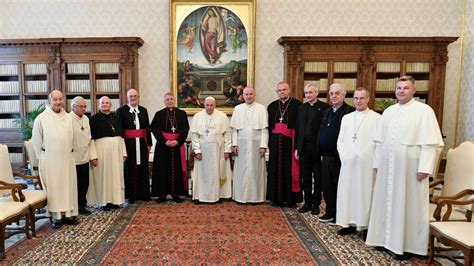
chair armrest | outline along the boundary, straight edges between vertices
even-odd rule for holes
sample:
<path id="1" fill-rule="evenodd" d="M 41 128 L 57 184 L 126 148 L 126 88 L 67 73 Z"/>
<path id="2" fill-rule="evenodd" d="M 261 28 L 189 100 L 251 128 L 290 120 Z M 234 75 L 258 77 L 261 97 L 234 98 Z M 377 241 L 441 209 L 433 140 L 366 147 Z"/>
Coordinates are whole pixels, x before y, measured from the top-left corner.
<path id="1" fill-rule="evenodd" d="M 442 216 L 442 221 L 448 221 L 450 215 L 452 211 L 452 205 L 465 205 L 474 204 L 474 198 L 473 198 L 466 200 L 456 200 L 458 199 L 465 196 L 474 194 L 474 190 L 470 189 L 466 189 L 457 194 L 458 198 L 450 197 L 438 197 L 436 200 L 437 207 L 436 208 L 433 217 L 437 220 L 435 221 L 440 221 L 441 219 L 441 212 L 444 205 L 447 205 L 447 209 L 446 213 Z M 468 222 L 471 218 L 472 214 L 468 212 L 466 216 Z"/>
<path id="2" fill-rule="evenodd" d="M 452 196 L 433 196 L 432 198 L 432 202 L 436 204 L 438 204 L 439 201 L 446 200 L 456 200 L 468 195 L 471 194 L 473 190 L 470 189 L 466 189 Z"/>
<path id="3" fill-rule="evenodd" d="M 27 189 L 27 185 L 25 184 L 9 183 L 2 181 L 0 181 L 0 190 L 11 190 L 11 195 L 14 201 L 19 202 L 17 201 L 23 202 L 25 199 L 25 197 L 23 193 L 22 194 L 22 189 Z M 18 197 L 17 195 L 18 193 Z"/>
<path id="4" fill-rule="evenodd" d="M 41 190 L 43 189 L 40 177 L 38 176 L 25 175 L 23 172 L 14 172 L 13 175 L 16 176 L 20 177 L 24 179 L 27 179 L 32 180 L 37 183 L 37 184 Z"/>
<path id="5" fill-rule="evenodd" d="M 432 188 L 437 186 L 438 185 L 444 185 L 444 180 L 437 180 L 435 181 L 434 181 L 429 184 L 429 188 Z"/>

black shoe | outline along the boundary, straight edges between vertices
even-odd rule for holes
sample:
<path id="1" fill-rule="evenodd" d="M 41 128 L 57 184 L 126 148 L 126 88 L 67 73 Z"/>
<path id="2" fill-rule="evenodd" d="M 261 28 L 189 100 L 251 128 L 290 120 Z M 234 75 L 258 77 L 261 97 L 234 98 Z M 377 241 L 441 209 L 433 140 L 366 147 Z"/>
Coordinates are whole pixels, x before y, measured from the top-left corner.
<path id="1" fill-rule="evenodd" d="M 356 233 L 357 231 L 355 227 L 346 227 L 348 228 L 343 228 L 338 231 L 338 235 L 341 235 L 342 236 Z"/>
<path id="2" fill-rule="evenodd" d="M 107 212 L 111 210 L 110 206 L 107 205 L 105 206 L 100 207 L 101 210 L 105 212 Z"/>
<path id="3" fill-rule="evenodd" d="M 66 218 L 62 219 L 63 223 L 69 225 L 78 225 L 79 223 L 78 219 L 76 218 L 78 217 L 69 217 L 71 218 Z"/>
<path id="4" fill-rule="evenodd" d="M 404 254 L 393 254 L 393 256 L 392 256 L 395 260 L 402 261 L 407 260 L 411 258 L 411 255 L 407 253 L 402 253 Z"/>
<path id="5" fill-rule="evenodd" d="M 160 197 L 155 201 L 158 203 L 163 203 L 167 201 L 166 197 Z"/>
<path id="6" fill-rule="evenodd" d="M 305 204 L 297 211 L 300 213 L 304 213 L 308 212 L 312 210 L 312 206 Z"/>
<path id="7" fill-rule="evenodd" d="M 376 246 L 375 249 L 378 251 L 388 252 L 390 250 L 388 250 L 384 247 L 380 246 Z"/>
<path id="8" fill-rule="evenodd" d="M 319 217 L 319 221 L 323 223 L 328 223 L 334 221 L 335 221 L 335 217 L 326 213 L 327 214 L 322 215 L 324 216 Z"/>
<path id="9" fill-rule="evenodd" d="M 63 225 L 61 220 L 54 220 L 54 218 L 51 222 L 52 228 L 54 229 L 58 229 L 62 227 L 62 225 Z"/>
<path id="10" fill-rule="evenodd" d="M 289 203 L 286 203 L 286 206 L 289 208 L 296 208 L 297 207 L 296 203 L 291 202 L 287 202 Z"/>
<path id="11" fill-rule="evenodd" d="M 368 230 L 366 229 L 367 230 L 362 230 L 362 235 L 361 236 L 363 241 L 365 242 L 367 238 Z"/>
<path id="12" fill-rule="evenodd" d="M 107 203 L 106 207 L 107 206 L 111 209 L 120 209 L 120 206 L 116 204 L 108 203 Z"/>
<path id="13" fill-rule="evenodd" d="M 184 201 L 178 196 L 173 196 L 173 201 L 175 201 L 177 203 L 181 203 Z"/>
<path id="14" fill-rule="evenodd" d="M 135 199 L 128 199 L 128 204 L 134 204 L 135 203 Z"/>
<path id="15" fill-rule="evenodd" d="M 320 210 L 319 206 L 313 206 L 312 211 L 311 209 L 311 214 L 314 215 L 318 215 L 320 214 Z"/>
<path id="16" fill-rule="evenodd" d="M 192 200 L 192 201 L 195 205 L 199 205 L 202 203 L 198 200 Z"/>
<path id="17" fill-rule="evenodd" d="M 80 215 L 88 216 L 92 214 L 92 212 L 91 212 L 84 207 L 79 207 L 79 210 L 78 211 Z"/>

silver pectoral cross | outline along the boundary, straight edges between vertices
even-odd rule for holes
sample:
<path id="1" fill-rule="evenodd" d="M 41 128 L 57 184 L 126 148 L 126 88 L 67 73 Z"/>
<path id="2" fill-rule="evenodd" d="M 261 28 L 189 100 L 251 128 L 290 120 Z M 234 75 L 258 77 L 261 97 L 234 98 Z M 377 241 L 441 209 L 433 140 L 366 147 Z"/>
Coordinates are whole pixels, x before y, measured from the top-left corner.
<path id="1" fill-rule="evenodd" d="M 85 129 L 82 125 L 80 129 L 83 131 L 85 130 L 83 129 Z"/>
<path id="2" fill-rule="evenodd" d="M 177 128 L 173 127 L 171 128 L 171 129 L 174 134 L 176 129 Z"/>
<path id="3" fill-rule="evenodd" d="M 113 126 L 111 127 L 113 132 L 115 132 L 115 128 Z"/>
<path id="4" fill-rule="evenodd" d="M 283 117 L 280 117 L 279 120 L 281 124 L 283 120 Z"/>
<path id="5" fill-rule="evenodd" d="M 353 141 L 354 144 L 355 140 L 356 142 L 357 136 L 355 133 L 352 137 Z"/>

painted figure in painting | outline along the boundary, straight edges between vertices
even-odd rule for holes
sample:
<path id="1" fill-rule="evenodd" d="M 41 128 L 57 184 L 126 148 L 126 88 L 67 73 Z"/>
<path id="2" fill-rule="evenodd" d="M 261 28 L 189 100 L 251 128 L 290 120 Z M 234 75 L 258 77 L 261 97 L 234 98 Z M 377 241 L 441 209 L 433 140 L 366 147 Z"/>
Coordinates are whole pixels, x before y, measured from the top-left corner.
<path id="1" fill-rule="evenodd" d="M 196 27 L 194 26 L 189 26 L 191 27 L 186 27 L 184 28 L 185 36 L 184 38 L 177 41 L 177 43 L 182 45 L 189 53 L 191 53 L 194 46 L 194 42 L 195 36 Z"/>
<path id="2" fill-rule="evenodd" d="M 216 8 L 209 8 L 205 15 L 203 17 L 201 24 L 201 46 L 204 54 L 208 60 L 211 65 L 219 63 L 223 63 L 219 59 L 220 55 L 224 52 L 226 52 L 225 33 L 225 29 L 224 24 L 221 18 L 217 12 L 216 13 Z"/>

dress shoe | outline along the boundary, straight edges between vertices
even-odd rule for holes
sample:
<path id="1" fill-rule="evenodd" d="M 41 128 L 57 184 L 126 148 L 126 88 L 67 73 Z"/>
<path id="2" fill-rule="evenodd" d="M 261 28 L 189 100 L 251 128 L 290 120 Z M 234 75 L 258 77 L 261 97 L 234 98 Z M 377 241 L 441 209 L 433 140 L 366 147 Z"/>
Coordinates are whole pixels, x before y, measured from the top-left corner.
<path id="1" fill-rule="evenodd" d="M 79 223 L 78 219 L 76 218 L 78 217 L 72 217 L 68 218 L 63 218 L 62 221 L 64 224 L 71 225 L 78 225 Z"/>
<path id="2" fill-rule="evenodd" d="M 300 213 L 304 213 L 308 212 L 312 210 L 312 206 L 305 204 L 297 211 Z"/>
<path id="3" fill-rule="evenodd" d="M 334 221 L 335 221 L 335 217 L 326 213 L 327 214 L 322 215 L 324 216 L 319 217 L 319 221 L 323 223 L 328 223 Z"/>
<path id="4" fill-rule="evenodd" d="M 62 227 L 62 225 L 63 225 L 61 220 L 54 220 L 54 218 L 51 222 L 52 228 L 54 229 L 58 229 Z"/>
<path id="5" fill-rule="evenodd" d="M 184 201 L 178 196 L 173 196 L 173 201 L 175 201 L 177 203 L 181 203 Z"/>
<path id="6" fill-rule="evenodd" d="M 362 232 L 361 236 L 363 241 L 365 242 L 367 238 L 368 230 L 366 229 L 367 230 L 362 230 Z"/>
<path id="7" fill-rule="evenodd" d="M 199 205 L 202 203 L 198 200 L 192 200 L 192 201 L 195 205 Z"/>
<path id="8" fill-rule="evenodd" d="M 341 235 L 342 236 L 356 233 L 357 231 L 355 227 L 346 227 L 348 228 L 343 228 L 338 231 L 338 235 Z"/>
<path id="9" fill-rule="evenodd" d="M 111 209 L 120 209 L 120 206 L 116 204 L 108 203 L 107 202 L 107 206 Z"/>
<path id="10" fill-rule="evenodd" d="M 297 207 L 296 203 L 291 202 L 287 202 L 289 203 L 286 203 L 286 206 L 289 208 L 296 208 Z"/>
<path id="11" fill-rule="evenodd" d="M 91 212 L 84 207 L 79 207 L 79 211 L 78 209 L 80 215 L 88 216 L 92 214 L 92 212 Z"/>
<path id="12" fill-rule="evenodd" d="M 319 206 L 313 206 L 312 211 L 311 209 L 311 214 L 314 215 L 318 215 L 320 214 L 320 210 Z"/>
<path id="13" fill-rule="evenodd" d="M 163 203 L 167 201 L 166 197 L 160 197 L 155 201 L 158 203 Z"/>
<path id="14" fill-rule="evenodd" d="M 376 246 L 375 249 L 378 251 L 389 252 L 389 250 L 388 250 L 384 247 L 380 246 Z"/>
<path id="15" fill-rule="evenodd" d="M 135 203 L 135 199 L 128 199 L 128 204 L 134 204 Z"/>
<path id="16" fill-rule="evenodd" d="M 111 209 L 107 204 L 106 206 L 102 206 L 100 209 L 105 212 L 107 212 L 111 210 Z"/>
<path id="17" fill-rule="evenodd" d="M 402 261 L 407 260 L 411 258 L 411 255 L 408 253 L 405 253 L 401 254 L 393 254 L 393 256 L 392 256 L 395 260 Z"/>

